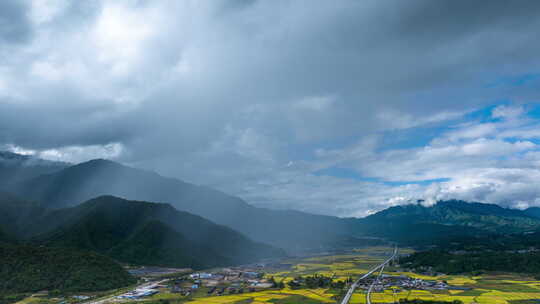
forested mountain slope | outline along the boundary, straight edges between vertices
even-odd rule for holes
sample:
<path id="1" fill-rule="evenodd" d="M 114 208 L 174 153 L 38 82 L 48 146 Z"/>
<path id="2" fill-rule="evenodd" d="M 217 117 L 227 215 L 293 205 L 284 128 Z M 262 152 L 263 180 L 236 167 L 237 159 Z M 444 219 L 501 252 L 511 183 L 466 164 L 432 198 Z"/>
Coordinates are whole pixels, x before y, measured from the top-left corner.
<path id="1" fill-rule="evenodd" d="M 128 167 L 114 162 L 103 160 L 95 160 L 73 166 L 52 174 L 43 175 L 18 184 L 10 190 L 28 199 L 41 202 L 45 207 L 60 208 L 76 205 L 100 195 L 112 195 L 132 200 L 137 200 L 169 203 L 177 209 L 196 214 L 215 222 L 232 228 L 245 234 L 255 240 L 290 249 L 308 247 L 320 248 L 326 246 L 332 246 L 351 235 L 357 222 L 353 219 L 345 219 L 329 216 L 314 215 L 296 211 L 271 210 L 253 207 L 240 199 L 210 188 L 191 184 L 176 179 L 163 177 L 155 173 Z"/>
<path id="2" fill-rule="evenodd" d="M 102 196 L 75 207 L 49 211 L 33 204 L 21 204 L 20 214 L 37 214 L 33 217 L 21 217 L 11 225 L 4 225 L 18 232 L 20 237 L 37 245 L 45 245 L 49 247 L 69 247 L 102 253 L 122 262 L 146 265 L 152 265 L 199 268 L 253 262 L 263 258 L 283 255 L 282 251 L 270 246 L 255 242 L 227 227 L 215 224 L 199 216 L 177 210 L 167 204 L 131 201 L 109 196 Z M 14 204 L 0 204 L 0 212 L 6 206 Z"/>

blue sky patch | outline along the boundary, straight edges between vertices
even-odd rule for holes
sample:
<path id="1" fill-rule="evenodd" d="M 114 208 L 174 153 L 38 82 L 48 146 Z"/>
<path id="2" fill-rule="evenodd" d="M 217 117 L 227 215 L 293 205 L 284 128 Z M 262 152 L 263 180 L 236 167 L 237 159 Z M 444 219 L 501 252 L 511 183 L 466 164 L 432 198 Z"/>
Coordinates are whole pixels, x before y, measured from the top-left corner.
<path id="1" fill-rule="evenodd" d="M 331 167 L 315 171 L 313 174 L 317 176 L 328 176 L 340 178 L 345 179 L 350 179 L 365 182 L 369 182 L 380 183 L 391 186 L 398 186 L 412 184 L 424 185 L 428 185 L 433 183 L 446 182 L 451 180 L 448 178 L 443 178 L 431 179 L 419 181 L 386 181 L 376 177 L 367 177 L 362 175 L 353 169 L 340 167 Z"/>

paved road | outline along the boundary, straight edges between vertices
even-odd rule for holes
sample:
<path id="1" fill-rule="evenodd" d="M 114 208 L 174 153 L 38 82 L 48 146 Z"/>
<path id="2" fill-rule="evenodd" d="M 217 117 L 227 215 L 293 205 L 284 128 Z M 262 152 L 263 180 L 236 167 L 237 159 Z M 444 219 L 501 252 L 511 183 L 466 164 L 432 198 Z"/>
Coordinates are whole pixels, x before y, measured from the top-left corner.
<path id="1" fill-rule="evenodd" d="M 355 281 L 351 286 L 347 292 L 347 293 L 341 302 L 341 304 L 348 304 L 355 290 L 360 282 L 369 276 L 376 271 L 380 269 L 383 269 L 397 254 L 397 250 L 398 252 L 397 246 L 396 246 L 393 253 L 391 257 L 390 257 L 382 263 L 375 267 Z M 368 292 L 368 302 L 369 300 L 369 290 Z"/>
<path id="2" fill-rule="evenodd" d="M 376 283 L 378 283 L 383 273 L 384 269 L 386 265 L 383 265 L 380 269 L 379 273 L 377 277 L 372 283 L 370 286 L 366 295 L 366 302 L 367 304 L 371 304 L 371 294 L 372 290 Z"/>

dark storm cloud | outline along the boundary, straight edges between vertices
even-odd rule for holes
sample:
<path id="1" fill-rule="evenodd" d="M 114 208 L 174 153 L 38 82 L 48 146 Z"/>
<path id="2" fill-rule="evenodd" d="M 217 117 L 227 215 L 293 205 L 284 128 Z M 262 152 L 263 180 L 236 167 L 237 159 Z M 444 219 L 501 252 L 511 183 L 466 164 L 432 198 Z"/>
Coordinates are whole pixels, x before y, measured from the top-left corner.
<path id="1" fill-rule="evenodd" d="M 489 86 L 506 77 L 517 77 L 540 70 L 539 1 L 239 1 L 142 1 L 126 2 L 104 1 L 54 1 L 41 7 L 34 2 L 3 1 L 0 5 L 0 24 L 0 39 L 16 46 L 0 45 L 0 52 L 11 55 L 0 62 L 0 143 L 38 150 L 120 144 L 126 149 L 119 159 L 199 182 L 217 185 L 263 202 L 286 196 L 277 190 L 282 185 L 290 185 L 291 190 L 322 187 L 324 193 L 312 198 L 322 206 L 338 194 L 326 188 L 325 184 L 358 198 L 369 195 L 369 185 L 355 195 L 357 185 L 338 181 L 304 176 L 315 170 L 351 156 L 365 153 L 349 146 L 351 141 L 390 130 L 411 128 L 427 124 L 435 125 L 501 99 L 539 100 L 537 87 Z M 377 200 L 389 195 L 396 196 L 413 188 L 378 185 Z M 343 150 L 326 153 L 337 159 L 313 162 L 322 148 Z M 292 197 L 299 205 L 305 192 L 298 190 Z"/>
<path id="2" fill-rule="evenodd" d="M 435 1 L 424 0 L 403 3 L 398 7 L 393 6 L 401 1 L 393 1 L 385 11 L 392 11 L 396 18 L 383 20 L 390 22 L 392 27 L 398 28 L 397 35 L 403 34 L 417 37 L 421 40 L 438 41 L 445 43 L 452 39 L 465 35 L 469 35 L 487 28 L 491 30 L 502 28 L 511 30 L 525 26 L 532 22 L 536 22 L 536 12 L 539 7 L 538 1 L 504 1 L 500 0 L 490 1 Z"/>
<path id="3" fill-rule="evenodd" d="M 0 102 L 0 143 L 13 143 L 31 149 L 45 149 L 73 145 L 92 145 L 129 140 L 135 133 L 142 134 L 141 130 L 131 117 L 122 116 L 114 111 L 114 107 L 110 107 L 105 105 L 97 106 L 90 105 L 78 107 L 71 107 L 67 105 L 21 105 L 4 102 Z M 77 128 L 71 128 L 75 119 L 77 123 Z"/>
<path id="4" fill-rule="evenodd" d="M 26 42 L 32 37 L 32 28 L 27 15 L 27 8 L 24 2 L 15 0 L 6 0 L 0 2 L 0 43 L 21 43 Z"/>
<path id="5" fill-rule="evenodd" d="M 141 110 L 142 121 L 152 120 L 152 113 L 166 107 L 162 115 L 170 116 L 154 125 L 186 123 L 191 119 L 195 120 L 185 126 L 204 132 L 197 121 L 218 120 L 220 125 L 248 104 L 257 103 L 270 104 L 285 103 L 311 96 L 337 95 L 335 107 L 326 110 L 328 135 L 357 133 L 359 129 L 373 130 L 380 127 L 371 113 L 385 107 L 428 115 L 442 107 L 459 111 L 469 103 L 489 102 L 489 92 L 473 92 L 488 73 L 528 60 L 538 64 L 533 55 L 540 51 L 535 32 L 539 22 L 534 16 L 539 2 L 526 2 L 512 5 L 505 1 L 397 1 L 389 2 L 347 1 L 336 3 L 297 1 L 258 2 L 254 1 L 226 1 L 215 5 L 230 13 L 213 20 L 212 8 L 189 17 L 195 20 L 186 24 L 164 24 L 167 41 L 151 40 L 141 46 L 144 57 L 140 67 L 124 77 L 112 80 L 119 84 L 119 90 L 157 84 L 144 79 L 184 61 L 191 64 L 186 49 L 193 48 L 197 60 L 206 60 L 208 64 L 187 79 L 174 79 L 159 92 L 146 98 L 149 111 Z M 275 115 L 283 115 L 284 107 L 279 107 L 264 120 L 277 132 L 286 132 L 294 126 L 276 122 Z M 102 6 L 96 5 L 91 9 L 69 6 L 66 11 L 74 15 L 95 11 Z M 184 13 L 185 7 L 174 7 L 164 14 Z M 142 10 L 152 6 L 146 3 L 135 8 Z M 177 113 L 182 119 L 172 119 L 170 113 Z M 98 22 L 94 12 L 88 22 Z M 176 29 L 171 26 L 188 26 L 187 30 Z M 518 65 L 513 72 L 530 67 Z M 60 20 L 70 19 L 64 12 Z M 213 113 L 212 109 L 219 110 L 220 116 Z M 438 102 L 425 102 L 436 97 Z M 94 77 L 101 77 L 96 71 Z"/>

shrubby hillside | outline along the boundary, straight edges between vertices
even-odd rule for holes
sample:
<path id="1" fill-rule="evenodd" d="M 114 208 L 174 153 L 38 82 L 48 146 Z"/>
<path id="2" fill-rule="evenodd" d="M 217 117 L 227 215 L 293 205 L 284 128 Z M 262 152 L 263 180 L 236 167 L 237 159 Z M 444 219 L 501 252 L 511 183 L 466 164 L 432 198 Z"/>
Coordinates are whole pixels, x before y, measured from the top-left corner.
<path id="1" fill-rule="evenodd" d="M 112 289 L 122 287 L 137 282 L 134 278 L 117 263 L 109 258 L 99 254 L 72 249 L 62 248 L 54 248 L 0 244 L 0 294 L 28 292 L 43 290 L 78 291 L 96 291 Z"/>

